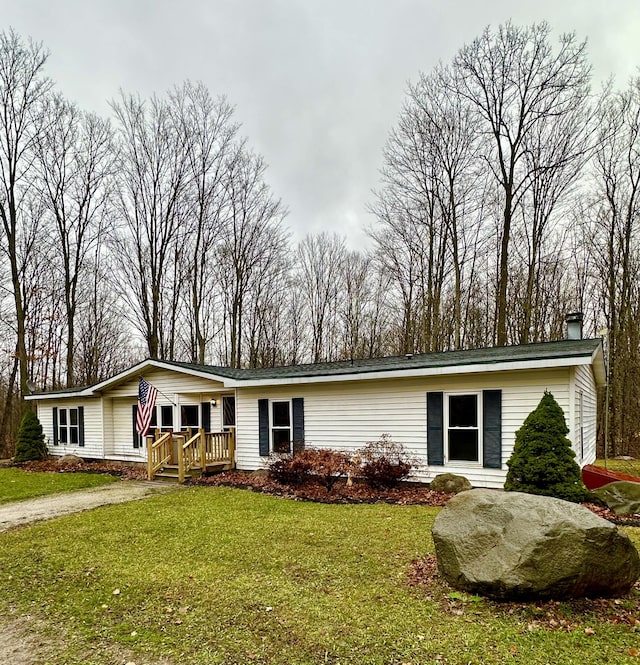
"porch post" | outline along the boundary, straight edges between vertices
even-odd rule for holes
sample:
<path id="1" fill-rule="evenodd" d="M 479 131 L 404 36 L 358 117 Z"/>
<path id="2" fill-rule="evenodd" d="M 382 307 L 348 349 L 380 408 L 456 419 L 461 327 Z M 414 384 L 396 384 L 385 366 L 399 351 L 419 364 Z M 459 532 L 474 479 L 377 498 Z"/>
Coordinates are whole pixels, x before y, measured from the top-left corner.
<path id="1" fill-rule="evenodd" d="M 206 434 L 204 428 L 200 427 L 199 430 L 199 451 L 201 471 L 202 473 L 206 473 Z"/>

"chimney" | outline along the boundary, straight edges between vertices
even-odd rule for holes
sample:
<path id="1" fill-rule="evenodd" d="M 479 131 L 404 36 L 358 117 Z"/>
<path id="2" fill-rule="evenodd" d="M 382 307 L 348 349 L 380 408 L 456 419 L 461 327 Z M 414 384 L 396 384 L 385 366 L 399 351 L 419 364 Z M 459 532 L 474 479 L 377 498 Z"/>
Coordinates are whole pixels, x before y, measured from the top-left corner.
<path id="1" fill-rule="evenodd" d="M 578 340 L 582 339 L 582 328 L 583 316 L 582 312 L 568 313 L 565 319 L 567 323 L 567 340 Z"/>

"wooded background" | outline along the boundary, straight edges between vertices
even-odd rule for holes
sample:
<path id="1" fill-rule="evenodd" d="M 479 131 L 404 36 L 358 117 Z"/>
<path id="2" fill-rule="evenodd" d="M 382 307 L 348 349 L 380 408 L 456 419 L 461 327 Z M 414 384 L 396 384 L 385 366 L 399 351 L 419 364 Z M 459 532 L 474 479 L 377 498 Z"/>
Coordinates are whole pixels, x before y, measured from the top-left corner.
<path id="1" fill-rule="evenodd" d="M 384 165 L 370 203 L 369 248 L 352 250 L 338 234 L 319 233 L 293 243 L 285 223 L 287 207 L 267 185 L 266 164 L 243 137 L 231 103 L 198 83 L 186 82 L 150 100 L 125 91 L 112 103 L 110 119 L 85 112 L 63 96 L 46 75 L 47 49 L 9 30 L 0 35 L 0 457 L 10 455 L 24 393 L 96 383 L 146 357 L 235 366 L 266 366 L 547 341 L 565 337 L 564 315 L 572 311 L 584 312 L 586 336 L 604 336 L 609 378 L 609 455 L 640 453 L 639 298 L 640 75 L 621 88 L 593 89 L 586 45 L 571 33 L 552 43 L 548 24 L 521 27 L 508 24 L 487 30 L 452 59 L 410 83 L 401 113 L 384 148 Z"/>

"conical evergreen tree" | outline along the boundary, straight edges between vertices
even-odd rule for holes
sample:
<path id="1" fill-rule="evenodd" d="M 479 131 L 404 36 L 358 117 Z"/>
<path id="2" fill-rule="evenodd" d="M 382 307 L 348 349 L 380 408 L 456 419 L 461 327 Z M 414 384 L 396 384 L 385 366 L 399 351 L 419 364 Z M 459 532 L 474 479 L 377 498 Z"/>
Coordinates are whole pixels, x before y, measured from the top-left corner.
<path id="1" fill-rule="evenodd" d="M 18 432 L 16 446 L 16 453 L 14 457 L 14 462 L 22 462 L 45 459 L 47 456 L 47 450 L 42 427 L 37 416 L 32 410 L 28 409 L 24 414 Z"/>
<path id="2" fill-rule="evenodd" d="M 582 482 L 580 468 L 575 459 L 575 454 L 567 437 L 568 430 L 562 409 L 551 393 L 546 390 L 537 408 L 529 414 L 516 434 L 513 452 L 507 463 L 509 469 L 504 486 L 505 490 L 557 497 L 569 501 L 578 502 L 586 500 L 589 494 Z"/>

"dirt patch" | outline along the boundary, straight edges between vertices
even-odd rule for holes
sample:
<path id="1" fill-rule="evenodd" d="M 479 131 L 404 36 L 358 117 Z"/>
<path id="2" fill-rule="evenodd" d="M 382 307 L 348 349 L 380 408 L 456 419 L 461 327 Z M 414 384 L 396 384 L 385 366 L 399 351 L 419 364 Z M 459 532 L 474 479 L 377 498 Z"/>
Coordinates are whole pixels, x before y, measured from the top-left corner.
<path id="1" fill-rule="evenodd" d="M 166 483 L 139 481 L 123 481 L 87 490 L 82 490 L 69 493 L 51 495 L 10 503 L 0 507 L 0 532 L 20 526 L 43 520 L 83 511 L 105 505 L 116 504 L 145 498 L 155 494 L 179 490 L 180 486 Z"/>
<path id="2" fill-rule="evenodd" d="M 56 639 L 47 636 L 47 627 L 33 616 L 28 615 L 4 617 L 0 618 L 0 663 L 14 665 L 43 665 L 58 662 L 62 645 L 69 639 L 68 635 L 61 634 L 59 628 Z M 131 652 L 114 646 L 84 654 L 82 659 L 91 660 L 98 658 L 100 662 L 116 665 L 174 665 L 173 661 L 165 659 L 157 660 L 151 660 L 134 656 Z"/>

